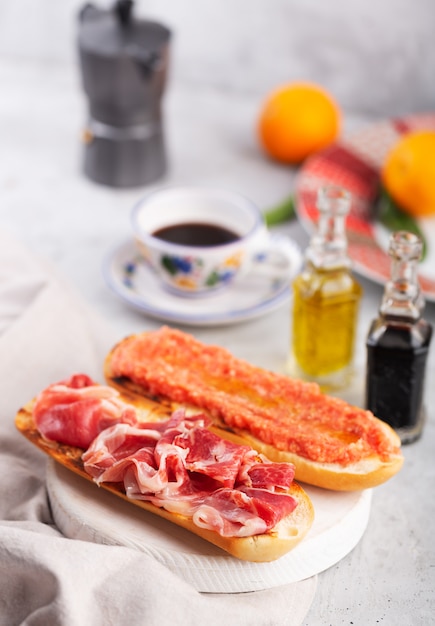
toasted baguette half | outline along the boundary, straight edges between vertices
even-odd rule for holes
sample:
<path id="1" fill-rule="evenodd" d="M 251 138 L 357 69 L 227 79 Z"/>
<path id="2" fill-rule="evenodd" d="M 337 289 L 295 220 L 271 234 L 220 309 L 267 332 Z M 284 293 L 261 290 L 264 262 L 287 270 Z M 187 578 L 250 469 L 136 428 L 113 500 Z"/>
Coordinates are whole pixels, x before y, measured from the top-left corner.
<path id="1" fill-rule="evenodd" d="M 147 386 L 146 373 L 142 369 L 136 380 L 113 368 L 113 360 L 118 350 L 123 350 L 129 343 L 146 337 L 147 333 L 127 337 L 114 346 L 105 359 L 104 372 L 106 382 L 121 393 L 129 395 L 131 402 L 143 397 L 172 409 L 182 406 L 192 411 L 199 410 L 209 414 L 213 420 L 213 430 L 222 437 L 241 444 L 247 444 L 276 462 L 290 462 L 295 465 L 297 481 L 328 489 L 339 491 L 352 491 L 375 487 L 390 479 L 401 469 L 404 460 L 402 455 L 400 438 L 390 426 L 368 413 L 366 418 L 379 440 L 383 441 L 384 451 L 382 456 L 375 447 L 359 459 L 346 463 L 325 462 L 297 454 L 293 451 L 276 447 L 261 439 L 245 428 L 240 428 L 226 423 L 223 414 L 219 414 L 219 407 L 214 406 L 213 411 L 209 413 L 204 403 L 188 402 L 179 403 L 172 396 L 154 392 Z M 332 423 L 329 429 L 323 425 L 321 435 L 332 437 L 343 447 L 357 447 L 360 442 L 360 436 L 349 431 L 335 430 Z M 283 377 L 249 365 L 229 355 L 232 363 L 241 363 L 251 368 L 259 379 L 263 376 L 270 382 L 276 376 L 277 384 L 282 384 Z M 255 393 L 250 407 L 255 413 L 256 405 Z M 192 367 L 191 363 L 186 363 L 186 368 Z M 220 384 L 214 379 L 213 386 Z M 194 347 L 198 350 L 198 341 Z M 246 389 L 242 389 L 242 393 L 246 394 Z M 228 386 L 223 380 L 223 387 Z M 203 347 L 209 351 L 211 347 Z"/>
<path id="2" fill-rule="evenodd" d="M 297 483 L 293 482 L 288 492 L 297 500 L 297 506 L 292 513 L 283 519 L 268 533 L 241 538 L 233 537 L 224 537 L 213 531 L 196 526 L 189 517 L 167 511 L 148 502 L 127 498 L 122 484 L 114 483 L 101 483 L 100 487 L 138 507 L 182 527 L 239 559 L 254 562 L 271 562 L 281 557 L 290 551 L 305 537 L 312 525 L 314 518 L 314 508 L 309 496 Z M 34 400 L 20 409 L 15 418 L 16 427 L 29 441 L 59 463 L 83 478 L 97 486 L 90 475 L 85 472 L 82 460 L 83 449 L 47 440 L 41 435 L 36 426 L 32 414 Z M 149 421 L 167 418 L 170 411 L 168 407 L 137 396 L 133 397 L 127 393 L 122 395 L 122 399 L 127 402 L 133 399 L 136 407 L 142 411 Z"/>

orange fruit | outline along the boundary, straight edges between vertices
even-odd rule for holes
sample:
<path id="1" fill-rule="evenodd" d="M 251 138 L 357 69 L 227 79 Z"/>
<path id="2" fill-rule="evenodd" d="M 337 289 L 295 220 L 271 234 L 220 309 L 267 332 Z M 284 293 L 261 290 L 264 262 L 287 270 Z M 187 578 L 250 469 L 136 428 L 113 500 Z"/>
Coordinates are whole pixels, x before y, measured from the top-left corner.
<path id="1" fill-rule="evenodd" d="M 292 164 L 296 164 L 301 162 L 310 155 L 325 147 L 336 139 L 340 131 L 341 117 L 341 112 L 338 105 L 329 93 L 316 84 L 304 82 L 297 82 L 285 85 L 272 92 L 263 104 L 258 121 L 258 134 L 261 145 L 269 156 L 279 161 Z"/>
<path id="2" fill-rule="evenodd" d="M 392 147 L 385 160 L 381 172 L 381 179 L 387 191 L 399 206 L 407 213 L 414 217 L 421 217 L 435 215 L 435 131 L 415 131 L 405 135 Z"/>

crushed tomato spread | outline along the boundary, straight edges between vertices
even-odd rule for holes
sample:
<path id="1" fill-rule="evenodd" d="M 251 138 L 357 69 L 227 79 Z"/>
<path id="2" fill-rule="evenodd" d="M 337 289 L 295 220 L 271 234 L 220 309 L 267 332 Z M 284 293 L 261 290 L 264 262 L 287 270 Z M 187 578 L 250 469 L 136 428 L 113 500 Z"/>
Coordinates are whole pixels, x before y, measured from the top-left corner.
<path id="1" fill-rule="evenodd" d="M 203 344 L 187 333 L 164 326 L 158 330 L 129 337 L 113 349 L 110 366 L 112 377 L 125 377 L 144 388 L 147 393 L 168 398 L 178 403 L 193 404 L 221 420 L 230 428 L 248 431 L 263 442 L 284 451 L 289 451 L 312 461 L 345 465 L 376 455 L 385 461 L 400 451 L 392 444 L 382 423 L 369 412 L 351 405 L 340 399 L 324 395 L 316 383 L 308 383 L 262 369 L 235 357 L 224 348 Z"/>

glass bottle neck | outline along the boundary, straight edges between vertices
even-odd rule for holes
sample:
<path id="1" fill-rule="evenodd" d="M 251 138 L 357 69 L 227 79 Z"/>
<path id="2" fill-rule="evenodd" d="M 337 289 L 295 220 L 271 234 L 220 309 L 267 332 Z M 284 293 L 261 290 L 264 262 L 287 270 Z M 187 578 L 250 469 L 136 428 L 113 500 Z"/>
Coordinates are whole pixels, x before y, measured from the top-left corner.
<path id="1" fill-rule="evenodd" d="M 380 313 L 386 317 L 401 318 L 416 320 L 420 318 L 424 307 L 424 301 L 418 281 L 417 272 L 422 250 L 421 240 L 413 234 L 404 231 L 400 231 L 391 235 L 389 253 L 392 259 L 390 280 L 386 284 L 380 309 Z"/>
<path id="2" fill-rule="evenodd" d="M 350 208 L 350 194 L 341 188 L 332 186 L 319 189 L 317 205 L 319 214 L 316 232 L 311 239 L 306 254 L 306 262 L 319 269 L 349 268 L 352 264 L 347 252 L 346 217 Z"/>

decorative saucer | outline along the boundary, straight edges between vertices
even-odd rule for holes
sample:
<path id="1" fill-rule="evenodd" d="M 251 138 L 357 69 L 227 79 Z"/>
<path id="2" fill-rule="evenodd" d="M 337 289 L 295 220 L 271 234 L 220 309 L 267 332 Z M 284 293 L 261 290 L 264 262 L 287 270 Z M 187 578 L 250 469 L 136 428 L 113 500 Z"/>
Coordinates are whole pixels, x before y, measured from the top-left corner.
<path id="1" fill-rule="evenodd" d="M 258 256 L 249 271 L 233 283 L 210 295 L 192 298 L 176 295 L 166 289 L 140 254 L 133 240 L 126 241 L 110 252 L 103 265 L 103 275 L 110 289 L 129 305 L 151 317 L 166 321 L 195 326 L 208 326 L 229 324 L 258 317 L 277 308 L 289 299 L 291 292 L 291 282 L 301 267 L 302 255 L 296 243 L 288 237 L 277 237 L 277 244 L 270 253 Z"/>

